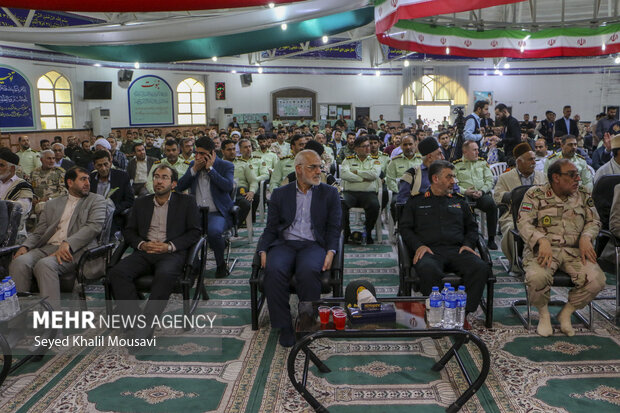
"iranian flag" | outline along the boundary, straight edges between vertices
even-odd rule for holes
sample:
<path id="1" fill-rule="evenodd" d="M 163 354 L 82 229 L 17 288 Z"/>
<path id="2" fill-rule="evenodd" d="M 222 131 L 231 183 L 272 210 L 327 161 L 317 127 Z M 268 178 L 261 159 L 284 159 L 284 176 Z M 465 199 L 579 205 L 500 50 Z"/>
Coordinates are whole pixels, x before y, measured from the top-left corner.
<path id="1" fill-rule="evenodd" d="M 375 22 L 377 35 L 385 32 L 393 26 L 400 20 L 406 20 L 451 13 L 455 13 L 478 9 L 487 8 L 494 6 L 520 2 L 525 0 L 375 0 Z"/>

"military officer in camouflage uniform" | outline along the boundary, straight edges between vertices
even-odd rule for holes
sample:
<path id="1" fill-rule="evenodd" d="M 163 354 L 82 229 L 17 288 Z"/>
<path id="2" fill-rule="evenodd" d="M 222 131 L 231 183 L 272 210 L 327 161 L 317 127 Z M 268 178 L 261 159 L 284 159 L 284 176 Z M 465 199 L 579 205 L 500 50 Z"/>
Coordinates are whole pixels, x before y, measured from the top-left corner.
<path id="1" fill-rule="evenodd" d="M 272 191 L 282 185 L 282 182 L 287 175 L 295 170 L 294 158 L 297 153 L 304 149 L 307 138 L 299 134 L 295 134 L 291 139 L 291 150 L 292 154 L 283 158 L 278 161 L 272 174 L 270 182 L 270 187 Z"/>
<path id="2" fill-rule="evenodd" d="M 478 156 L 478 144 L 474 141 L 465 141 L 462 148 L 463 158 L 454 161 L 456 175 L 460 192 L 467 197 L 468 201 L 472 202 L 474 207 L 486 213 L 488 237 L 488 245 L 490 249 L 495 250 L 498 248 L 494 241 L 495 236 L 497 232 L 498 212 L 498 208 L 493 199 L 491 192 L 494 182 L 492 173 L 485 159 Z"/>
<path id="3" fill-rule="evenodd" d="M 521 204 L 517 226 L 525 245 L 523 261 L 529 302 L 538 308 L 540 320 L 537 329 L 538 335 L 547 336 L 553 334 L 548 306 L 554 273 L 559 269 L 569 274 L 575 286 L 569 292 L 568 301 L 558 315 L 561 331 L 568 336 L 575 335 L 570 321 L 572 313 L 588 304 L 605 287 L 605 277 L 597 262 L 597 257 L 592 244 L 600 229 L 600 223 L 591 196 L 587 190 L 579 185 L 580 177 L 578 168 L 568 159 L 560 159 L 550 165 L 547 173 L 548 183 L 541 186 L 534 186 L 527 191 Z"/>
<path id="4" fill-rule="evenodd" d="M 162 164 L 173 167 L 177 171 L 179 176 L 182 177 L 190 166 L 191 161 L 184 161 L 179 155 L 179 145 L 176 140 L 170 139 L 165 142 L 164 151 L 165 158 L 154 162 L 149 173 L 146 185 L 146 188 L 150 194 L 154 193 L 153 184 L 153 174 L 155 169 Z"/>
<path id="5" fill-rule="evenodd" d="M 270 149 L 277 155 L 279 159 L 283 159 L 283 158 L 291 155 L 291 144 L 285 141 L 287 135 L 285 129 L 279 129 L 276 136 L 277 141 L 272 144 Z"/>
<path id="6" fill-rule="evenodd" d="M 360 136 L 354 140 L 354 147 L 356 155 L 347 157 L 342 163 L 340 169 L 341 182 L 343 186 L 343 224 L 345 240 L 350 236 L 349 208 L 360 207 L 364 208 L 366 220 L 365 222 L 366 238 L 367 244 L 371 244 L 374 242 L 371 234 L 379 215 L 380 207 L 377 192 L 379 188 L 379 180 L 381 173 L 381 163 L 379 159 L 370 155 L 370 145 L 368 136 Z"/>
<path id="7" fill-rule="evenodd" d="M 356 155 L 354 144 L 356 137 L 354 132 L 348 132 L 346 138 L 346 144 L 341 147 L 337 157 L 337 161 L 340 165 L 348 157 Z"/>
<path id="8" fill-rule="evenodd" d="M 46 201 L 61 196 L 66 195 L 67 191 L 64 180 L 65 171 L 63 168 L 55 166 L 55 158 L 53 150 L 46 150 L 41 152 L 41 159 L 42 165 L 31 172 L 30 181 L 33 188 L 33 209 L 36 215 L 42 212 Z"/>
<path id="9" fill-rule="evenodd" d="M 227 140 L 222 143 L 223 160 L 233 163 L 234 167 L 234 179 L 236 183 L 235 205 L 240 207 L 239 217 L 241 222 L 244 222 L 250 211 L 252 202 L 258 189 L 258 182 L 254 168 L 248 159 L 243 159 L 243 153 L 251 153 L 251 142 L 247 139 L 240 139 L 239 146 L 242 156 L 236 157 L 236 144 L 231 140 Z"/>
<path id="10" fill-rule="evenodd" d="M 576 153 L 577 143 L 577 139 L 571 135 L 566 135 L 561 138 L 561 150 L 548 157 L 544 169 L 546 173 L 550 165 L 559 159 L 568 159 L 577 167 L 581 180 L 581 185 L 590 192 L 593 190 L 593 177 L 589 169 L 586 161 L 584 157 Z"/>

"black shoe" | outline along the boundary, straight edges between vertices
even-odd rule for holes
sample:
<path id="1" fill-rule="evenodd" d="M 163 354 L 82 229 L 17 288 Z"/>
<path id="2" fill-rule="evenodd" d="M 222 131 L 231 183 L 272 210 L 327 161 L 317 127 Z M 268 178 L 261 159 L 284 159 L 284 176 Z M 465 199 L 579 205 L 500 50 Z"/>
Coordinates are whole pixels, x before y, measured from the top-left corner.
<path id="1" fill-rule="evenodd" d="M 229 272 L 226 265 L 224 264 L 217 266 L 215 277 L 218 278 L 224 278 L 228 276 L 229 274 Z"/>
<path id="2" fill-rule="evenodd" d="M 487 244 L 489 249 L 492 250 L 497 250 L 498 248 L 498 246 L 497 245 L 493 239 L 489 239 L 488 244 Z"/>
<path id="3" fill-rule="evenodd" d="M 293 330 L 291 326 L 286 328 L 282 328 L 280 331 L 279 343 L 284 347 L 292 347 L 295 343 L 295 335 Z"/>
<path id="4" fill-rule="evenodd" d="M 367 236 L 366 240 L 366 244 L 369 245 L 375 244 L 374 243 L 374 241 L 372 237 L 371 236 Z"/>

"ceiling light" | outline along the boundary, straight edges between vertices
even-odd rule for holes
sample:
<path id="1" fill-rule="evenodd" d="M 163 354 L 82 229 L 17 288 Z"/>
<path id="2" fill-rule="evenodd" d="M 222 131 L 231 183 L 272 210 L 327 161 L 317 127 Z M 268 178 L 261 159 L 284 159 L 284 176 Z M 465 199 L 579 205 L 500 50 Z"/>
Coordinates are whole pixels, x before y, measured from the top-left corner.
<path id="1" fill-rule="evenodd" d="M 503 67 L 505 68 L 503 69 L 508 69 L 510 68 L 510 64 L 509 63 L 505 63 Z"/>
<path id="2" fill-rule="evenodd" d="M 410 64 L 408 60 L 405 60 L 403 64 L 404 64 L 404 67 L 409 67 Z"/>
<path id="3" fill-rule="evenodd" d="M 217 56 L 213 56 L 212 59 L 213 62 L 217 62 L 217 58 L 218 60 Z"/>
<path id="4" fill-rule="evenodd" d="M 617 64 L 620 64 L 620 56 L 617 56 L 614 61 L 616 65 Z"/>
<path id="5" fill-rule="evenodd" d="M 260 66 L 260 63 L 256 62 L 255 65 L 256 66 Z"/>
<path id="6" fill-rule="evenodd" d="M 284 23 L 281 25 L 281 29 L 284 31 L 288 30 L 287 29 L 287 25 L 288 24 Z"/>
<path id="7" fill-rule="evenodd" d="M 362 76 L 364 74 L 362 73 L 358 73 L 358 76 Z"/>
<path id="8" fill-rule="evenodd" d="M 236 74 L 238 72 L 236 70 L 232 70 L 231 72 L 232 74 Z"/>
<path id="9" fill-rule="evenodd" d="M 328 43 L 329 39 L 328 36 L 324 36 L 322 37 L 322 41 L 324 44 Z"/>
<path id="10" fill-rule="evenodd" d="M 375 73 L 375 74 L 378 78 L 381 74 L 379 70 L 378 69 Z"/>
<path id="11" fill-rule="evenodd" d="M 502 71 L 498 71 L 499 73 L 498 72 L 499 76 L 503 76 L 503 72 Z"/>
<path id="12" fill-rule="evenodd" d="M 606 50 L 606 46 L 604 42 L 601 47 L 602 51 L 605 51 Z"/>
<path id="13" fill-rule="evenodd" d="M 134 64 L 134 68 L 137 69 L 141 68 L 140 67 L 140 63 L 139 62 L 135 62 Z"/>
<path id="14" fill-rule="evenodd" d="M 275 6 L 276 5 L 272 2 L 271 1 L 268 5 L 269 8 L 273 9 Z"/>
<path id="15" fill-rule="evenodd" d="M 97 67 L 101 67 L 101 64 L 97 63 L 95 63 L 94 66 Z"/>
<path id="16" fill-rule="evenodd" d="M 258 68 L 258 73 L 261 74 L 263 73 L 263 68 L 261 67 Z"/>
<path id="17" fill-rule="evenodd" d="M 494 73 L 495 75 L 499 75 L 501 72 L 497 69 L 495 69 Z"/>
<path id="18" fill-rule="evenodd" d="M 447 55 L 450 54 L 450 49 L 448 46 L 446 49 L 446 53 Z"/>

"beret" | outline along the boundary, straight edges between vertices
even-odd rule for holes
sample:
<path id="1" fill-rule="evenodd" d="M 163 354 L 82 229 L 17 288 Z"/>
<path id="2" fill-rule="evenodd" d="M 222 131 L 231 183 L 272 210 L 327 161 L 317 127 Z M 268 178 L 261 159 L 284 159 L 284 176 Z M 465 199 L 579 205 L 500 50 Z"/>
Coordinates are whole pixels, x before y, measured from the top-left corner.
<path id="1" fill-rule="evenodd" d="M 425 156 L 433 152 L 439 148 L 439 145 L 437 141 L 434 137 L 427 137 L 419 143 L 418 148 L 418 150 L 422 156 Z"/>

